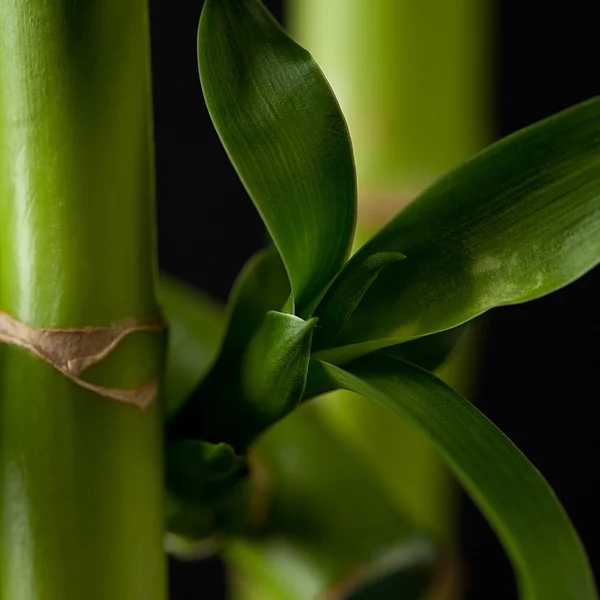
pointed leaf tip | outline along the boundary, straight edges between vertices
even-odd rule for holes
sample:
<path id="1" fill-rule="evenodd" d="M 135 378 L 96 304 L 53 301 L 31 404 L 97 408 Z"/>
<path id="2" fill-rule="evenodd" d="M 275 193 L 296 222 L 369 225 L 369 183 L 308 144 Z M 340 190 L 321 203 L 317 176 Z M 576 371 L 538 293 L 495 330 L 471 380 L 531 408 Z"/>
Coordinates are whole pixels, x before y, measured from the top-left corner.
<path id="1" fill-rule="evenodd" d="M 210 115 L 231 160 L 263 219 L 280 253 L 291 280 L 298 314 L 303 315 L 340 269 L 349 254 L 356 217 L 356 177 L 349 135 L 343 115 L 327 81 L 309 53 L 298 45 L 286 34 L 258 0 L 207 0 L 202 13 L 198 41 L 198 57 L 201 82 Z"/>
<path id="2" fill-rule="evenodd" d="M 570 598 L 581 600 L 597 600 L 598 596 L 592 573 L 583 546 L 566 513 L 546 480 L 509 439 L 469 402 L 430 373 L 401 360 L 382 356 L 367 356 L 347 365 L 344 369 L 316 361 L 311 362 L 309 380 L 313 389 L 322 393 L 331 389 L 342 388 L 372 399 L 386 406 L 410 422 L 433 442 L 447 463 L 493 526 L 508 552 L 519 577 L 522 600 L 563 600 Z"/>
<path id="3" fill-rule="evenodd" d="M 566 285 L 596 265 L 600 259 L 600 97 L 578 105 L 505 138 L 448 173 L 426 190 L 358 251 L 343 270 L 350 270 L 366 256 L 379 252 L 403 252 L 409 258 L 386 269 L 371 286 L 339 337 L 339 345 L 365 345 L 361 353 L 375 349 L 370 341 L 386 337 L 385 345 L 445 330 L 460 324 L 495 306 L 532 300 Z M 358 356 L 362 349 L 355 347 L 353 353 Z"/>

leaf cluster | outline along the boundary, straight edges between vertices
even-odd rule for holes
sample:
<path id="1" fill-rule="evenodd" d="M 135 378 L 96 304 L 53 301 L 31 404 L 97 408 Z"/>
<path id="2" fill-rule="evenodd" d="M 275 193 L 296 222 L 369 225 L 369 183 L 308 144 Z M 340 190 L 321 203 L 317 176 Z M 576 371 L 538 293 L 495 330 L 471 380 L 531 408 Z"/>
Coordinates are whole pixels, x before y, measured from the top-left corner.
<path id="1" fill-rule="evenodd" d="M 467 322 L 493 307 L 532 300 L 565 286 L 595 266 L 600 258 L 600 99 L 588 101 L 503 139 L 443 176 L 415 199 L 349 259 L 356 218 L 356 180 L 351 143 L 344 117 L 326 80 L 309 53 L 290 39 L 258 0 L 206 0 L 199 29 L 198 52 L 201 83 L 212 120 L 238 174 L 267 227 L 272 245 L 252 258 L 236 281 L 229 303 L 226 328 L 219 351 L 213 334 L 209 359 L 202 364 L 189 364 L 170 380 L 168 477 L 172 504 L 170 523 L 173 532 L 196 539 L 240 527 L 219 516 L 226 506 L 237 506 L 247 497 L 248 451 L 257 438 L 309 399 L 337 388 L 353 391 L 385 405 L 418 428 L 434 445 L 492 524 L 510 556 L 518 575 L 523 599 L 590 599 L 598 597 L 585 553 L 569 519 L 547 482 L 521 452 L 475 407 L 431 373 L 459 341 Z M 168 315 L 193 314 L 194 299 L 167 281 L 163 295 Z M 182 357 L 210 325 L 184 316 L 191 342 L 172 347 L 173 354 Z"/>

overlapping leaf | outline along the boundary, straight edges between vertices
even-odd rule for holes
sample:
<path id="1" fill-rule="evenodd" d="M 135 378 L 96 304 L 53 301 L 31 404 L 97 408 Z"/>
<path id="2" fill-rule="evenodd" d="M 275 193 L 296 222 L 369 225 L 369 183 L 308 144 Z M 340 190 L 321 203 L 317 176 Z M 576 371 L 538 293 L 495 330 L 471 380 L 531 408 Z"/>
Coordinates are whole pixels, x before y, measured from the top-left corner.
<path id="1" fill-rule="evenodd" d="M 267 427 L 292 409 L 302 396 L 311 349 L 312 323 L 298 317 L 321 316 L 315 336 L 322 356 L 340 363 L 369 352 L 451 329 L 494 306 L 531 300 L 569 283 L 595 265 L 600 257 L 600 99 L 585 103 L 503 140 L 438 181 L 361 249 L 336 278 L 348 254 L 355 221 L 355 175 L 347 129 L 331 90 L 311 57 L 287 37 L 258 0 L 206 0 L 200 27 L 198 49 L 201 78 L 207 105 L 226 150 L 264 220 L 280 255 L 270 251 L 256 259 L 241 277 L 231 303 L 229 324 L 219 358 L 195 397 L 176 415 L 170 427 L 173 492 L 184 502 L 222 489 L 220 475 L 237 482 L 244 469 L 247 447 Z M 543 478 L 507 438 L 463 398 L 428 373 L 400 359 L 382 354 L 358 359 L 344 370 L 324 362 L 312 361 L 310 393 L 341 387 L 371 397 L 404 415 L 432 439 L 497 530 L 519 574 L 523 599 L 532 600 L 597 599 L 584 551 L 564 511 Z M 440 361 L 457 339 L 451 334 L 434 337 L 433 345 L 397 347 L 387 353 L 430 364 Z M 216 515 L 192 507 L 191 518 L 200 517 L 197 532 Z M 203 481 L 188 486 L 189 473 L 204 473 Z M 189 462 L 185 444 L 191 444 L 196 456 Z"/>
<path id="2" fill-rule="evenodd" d="M 502 432 L 465 399 L 430 373 L 401 360 L 382 356 L 366 356 L 348 365 L 345 369 L 321 362 L 311 363 L 310 379 L 313 392 L 342 388 L 361 394 L 383 404 L 407 419 L 434 443 L 452 470 L 490 521 L 503 543 L 517 572 L 522 598 L 526 600 L 563 600 L 570 598 L 581 600 L 597 600 L 597 593 L 586 556 L 576 532 L 550 486 L 536 469 Z"/>
<path id="3" fill-rule="evenodd" d="M 305 314 L 343 264 L 349 253 L 356 218 L 355 171 L 347 126 L 329 85 L 309 53 L 290 39 L 258 0 L 207 0 L 202 13 L 198 42 L 200 76 L 207 105 L 214 124 L 237 171 L 250 194 L 280 252 L 290 278 L 299 315 Z"/>
<path id="4" fill-rule="evenodd" d="M 272 508 L 261 539 L 239 539 L 239 532 L 248 528 L 252 504 L 247 502 L 247 465 L 244 457 L 237 455 L 229 445 L 190 439 L 172 442 L 168 448 L 167 547 L 169 552 L 183 557 L 196 556 L 215 550 L 223 541 L 223 533 L 237 534 L 225 553 L 240 568 L 252 563 L 252 576 L 261 579 L 263 593 L 266 580 L 282 586 L 290 595 L 290 568 L 304 576 L 304 585 L 293 590 L 298 600 L 308 599 L 332 586 L 340 586 L 338 592 L 348 598 L 378 591 L 420 599 L 439 569 L 436 545 L 410 524 L 386 498 L 359 460 L 350 456 L 312 410 L 303 409 L 263 437 L 258 446 L 262 471 L 268 467 Z M 172 278 L 162 278 L 162 302 L 172 327 L 167 378 L 178 383 L 167 388 L 168 406 L 178 406 L 217 355 L 226 321 L 225 311 L 206 296 Z M 252 338 L 267 306 L 282 304 L 289 291 L 283 269 L 270 249 L 251 260 L 237 283 L 230 306 L 230 322 L 239 333 L 229 332 L 229 346 L 234 348 Z M 275 333 L 274 346 L 290 340 L 279 334 L 281 324 L 286 334 L 287 324 L 306 323 L 295 317 L 271 311 L 275 327 L 266 327 L 251 343 L 245 359 L 247 374 L 259 378 L 270 387 L 267 369 L 251 366 L 266 353 L 260 348 L 265 339 L 270 346 L 270 331 Z M 255 394 L 258 411 L 272 410 L 269 399 L 276 400 L 275 411 L 284 394 L 277 393 L 277 376 L 273 389 Z M 286 568 L 281 568 L 271 548 L 288 548 Z M 357 574 L 353 579 L 344 579 L 349 568 Z M 340 494 L 352 499 L 340 506 Z M 296 468 L 288 469 L 289 460 L 293 460 Z M 313 574 L 306 580 L 306 568 Z M 258 389 L 252 381 L 249 389 Z"/>
<path id="5" fill-rule="evenodd" d="M 336 346 L 351 346 L 322 356 L 340 363 L 382 346 L 433 333 L 458 325 L 495 306 L 531 300 L 564 286 L 596 265 L 600 259 L 600 99 L 594 99 L 572 108 L 510 136 L 480 153 L 436 182 L 360 249 L 348 264 L 340 277 L 351 277 L 371 255 L 383 252 L 402 252 L 408 258 L 386 268 L 369 289 L 337 340 Z"/>
<path id="6" fill-rule="evenodd" d="M 283 311 L 288 304 L 290 289 L 286 274 L 276 249 L 270 248 L 258 253 L 243 270 L 234 287 L 228 307 L 229 319 L 227 330 L 219 356 L 209 374 L 182 409 L 175 415 L 169 426 L 169 437 L 172 441 L 190 439 L 219 443 L 226 442 L 243 454 L 251 441 L 267 427 L 290 411 L 302 398 L 311 348 L 312 330 L 316 321 L 307 321 Z"/>
<path id="7" fill-rule="evenodd" d="M 262 431 L 295 407 L 302 398 L 310 354 L 310 341 L 314 324 L 278 310 L 286 306 L 291 295 L 288 279 L 276 249 L 270 248 L 258 253 L 248 262 L 235 283 L 228 306 L 227 317 L 220 315 L 219 321 L 227 324 L 221 347 L 215 348 L 215 337 L 208 340 L 212 367 L 197 389 L 192 392 L 191 366 L 195 361 L 200 369 L 206 362 L 206 332 L 195 326 L 202 322 L 206 306 L 203 297 L 170 283 L 169 293 L 163 293 L 168 315 L 187 332 L 185 337 L 178 333 L 170 344 L 169 368 L 176 370 L 166 377 L 181 384 L 166 391 L 176 393 L 175 398 L 167 398 L 168 405 L 179 408 L 169 416 L 167 453 L 167 523 L 171 551 L 181 555 L 211 546 L 212 535 L 247 527 L 249 512 L 246 446 Z M 188 401 L 181 405 L 181 391 L 187 391 Z"/>

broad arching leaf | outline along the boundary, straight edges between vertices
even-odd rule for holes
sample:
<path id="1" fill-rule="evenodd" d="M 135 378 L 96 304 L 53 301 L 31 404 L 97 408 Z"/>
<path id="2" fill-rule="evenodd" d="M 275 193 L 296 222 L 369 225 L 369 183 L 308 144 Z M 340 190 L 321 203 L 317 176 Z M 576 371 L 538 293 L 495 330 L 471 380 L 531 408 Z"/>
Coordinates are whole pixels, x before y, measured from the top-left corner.
<path id="1" fill-rule="evenodd" d="M 281 255 L 290 277 L 299 315 L 305 314 L 343 264 L 349 253 L 356 217 L 356 188 L 354 164 L 347 126 L 333 94 L 321 71 L 308 52 L 292 41 L 258 0 L 206 0 L 199 28 L 198 49 L 200 76 L 208 109 L 225 149 L 261 215 Z"/>
<path id="2" fill-rule="evenodd" d="M 350 271 L 358 269 L 373 254 L 384 252 L 402 252 L 407 258 L 385 269 L 369 289 L 336 341 L 335 346 L 356 346 L 322 355 L 325 360 L 347 360 L 377 348 L 451 328 L 495 306 L 532 300 L 566 285 L 596 265 L 600 259 L 600 99 L 594 99 L 572 108 L 510 136 L 492 146 L 438 180 L 359 250 L 344 269 Z"/>
<path id="3" fill-rule="evenodd" d="M 523 600 L 596 600 L 598 596 L 584 549 L 566 513 L 545 479 L 509 439 L 469 402 L 429 372 L 401 360 L 382 356 L 366 356 L 346 366 L 345 370 L 330 364 L 316 361 L 311 363 L 310 384 L 314 394 L 339 387 L 368 397 L 388 407 L 408 420 L 433 442 L 445 460 L 493 526 L 504 545 L 516 570 Z"/>

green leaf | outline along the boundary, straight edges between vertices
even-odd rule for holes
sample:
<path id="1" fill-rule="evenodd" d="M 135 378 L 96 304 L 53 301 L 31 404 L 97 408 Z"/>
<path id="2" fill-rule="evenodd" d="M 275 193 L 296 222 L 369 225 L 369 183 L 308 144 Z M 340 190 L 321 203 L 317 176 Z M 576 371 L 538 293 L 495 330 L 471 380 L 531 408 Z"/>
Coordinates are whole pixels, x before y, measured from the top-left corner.
<path id="1" fill-rule="evenodd" d="M 160 278 L 160 283 L 158 293 L 161 306 L 169 325 L 165 390 L 167 416 L 173 414 L 181 405 L 207 373 L 217 356 L 225 331 L 226 321 L 224 308 L 207 295 L 163 273 Z"/>
<path id="2" fill-rule="evenodd" d="M 171 420 L 168 427 L 167 470 L 168 495 L 167 510 L 168 544 L 170 551 L 182 555 L 214 549 L 214 540 L 227 531 L 240 531 L 247 527 L 251 516 L 245 455 L 251 441 L 271 425 L 296 407 L 303 395 L 310 356 L 312 333 L 316 318 L 307 322 L 295 316 L 273 310 L 287 304 L 290 292 L 287 276 L 275 249 L 271 248 L 256 254 L 247 264 L 234 285 L 228 309 L 229 319 L 226 336 L 218 358 L 210 372 L 188 401 Z"/>
<path id="3" fill-rule="evenodd" d="M 342 351 L 345 360 L 381 347 L 454 327 L 495 306 L 528 301 L 553 291 L 576 279 L 597 264 L 600 258 L 600 98 L 579 105 L 514 134 L 485 150 L 434 183 L 358 251 L 345 268 L 348 272 L 359 268 L 369 256 L 382 252 L 403 252 L 407 259 L 385 269 L 369 289 L 339 338 L 338 345 L 355 345 Z M 339 355 L 322 353 L 322 359 L 338 361 Z"/>
<path id="4" fill-rule="evenodd" d="M 522 599 L 527 600 L 563 600 L 570 598 L 593 600 L 598 597 L 584 549 L 569 519 L 548 483 L 512 442 L 469 402 L 430 373 L 400 360 L 381 356 L 368 356 L 351 363 L 345 370 L 323 362 L 312 362 L 309 377 L 313 391 L 343 388 L 370 398 L 388 407 L 408 420 L 434 443 L 450 467 L 491 523 L 504 545 L 517 572 Z"/>
<path id="5" fill-rule="evenodd" d="M 355 269 L 343 270 L 333 282 L 318 305 L 314 313 L 320 321 L 315 334 L 314 350 L 332 345 L 348 320 L 356 309 L 364 295 L 380 273 L 386 267 L 405 258 L 403 254 L 383 252 L 370 255 L 364 260 L 357 264 Z"/>
<path id="6" fill-rule="evenodd" d="M 342 266 L 350 250 L 356 215 L 356 187 L 354 163 L 347 126 L 332 92 L 321 71 L 308 52 L 292 41 L 258 0 L 206 0 L 199 27 L 198 52 L 200 76 L 207 106 L 225 149 L 261 215 L 280 253 L 290 277 L 299 314 L 305 314 Z"/>
<path id="7" fill-rule="evenodd" d="M 254 408 L 254 420 L 258 421 L 257 428 L 261 431 L 290 413 L 299 404 L 304 392 L 311 350 L 312 335 L 317 319 L 305 321 L 295 316 L 274 311 L 269 311 L 258 333 L 252 340 L 244 354 L 242 363 L 241 384 L 246 401 Z M 251 438 L 256 435 L 251 431 Z"/>
<path id="8" fill-rule="evenodd" d="M 185 388 L 186 404 L 169 399 L 169 406 L 177 405 L 177 410 L 169 413 L 167 455 L 167 497 L 166 516 L 168 533 L 167 544 L 169 552 L 182 556 L 215 552 L 215 541 L 224 531 L 244 527 L 248 509 L 245 495 L 245 459 L 219 436 L 224 427 L 219 425 L 211 431 L 214 419 L 223 419 L 227 426 L 241 422 L 236 419 L 244 408 L 244 395 L 239 391 L 243 356 L 248 345 L 260 329 L 268 311 L 282 307 L 290 295 L 289 282 L 277 251 L 270 247 L 255 254 L 243 268 L 232 289 L 226 315 L 220 317 L 220 324 L 227 323 L 222 345 L 209 373 L 193 393 L 189 388 L 193 372 L 193 356 L 202 345 L 204 332 L 194 324 L 202 325 L 203 304 L 197 297 L 180 288 L 170 288 L 164 296 L 167 314 L 184 328 L 190 343 L 178 344 L 172 341 L 171 364 L 183 363 L 190 366 Z M 217 351 L 212 346 L 213 358 Z"/>
<path id="9" fill-rule="evenodd" d="M 286 274 L 275 248 L 269 248 L 258 252 L 249 260 L 240 273 L 233 287 L 226 311 L 214 300 L 207 295 L 165 274 L 160 274 L 159 299 L 169 325 L 166 378 L 166 390 L 167 416 L 171 417 L 206 376 L 216 361 L 217 356 L 239 356 L 258 329 L 268 311 L 282 308 L 289 296 L 290 290 Z"/>
<path id="10" fill-rule="evenodd" d="M 285 311 L 289 304 L 290 288 L 287 276 L 276 248 L 270 247 L 256 253 L 246 264 L 238 276 L 231 292 L 227 308 L 228 316 L 227 332 L 222 348 L 220 360 L 226 360 L 230 357 L 239 357 L 258 330 L 268 312 L 272 310 Z"/>
<path id="11" fill-rule="evenodd" d="M 404 343 L 386 347 L 376 352 L 376 354 L 405 360 L 429 371 L 434 371 L 443 364 L 457 347 L 461 345 L 467 336 L 471 324 L 467 324 Z"/>
<path id="12" fill-rule="evenodd" d="M 287 306 L 290 295 L 289 283 L 277 251 L 273 247 L 260 252 L 247 264 L 234 286 L 229 307 L 229 324 L 221 352 L 210 373 L 169 425 L 169 437 L 171 441 L 191 439 L 213 442 L 227 442 L 242 454 L 255 437 L 299 403 L 303 394 L 311 347 L 312 331 L 316 320 L 305 321 L 296 316 L 281 312 L 281 308 Z"/>

